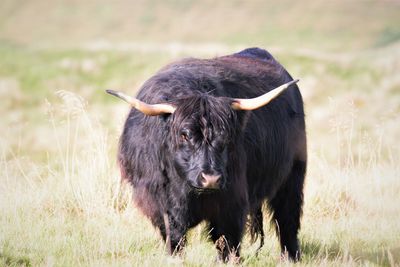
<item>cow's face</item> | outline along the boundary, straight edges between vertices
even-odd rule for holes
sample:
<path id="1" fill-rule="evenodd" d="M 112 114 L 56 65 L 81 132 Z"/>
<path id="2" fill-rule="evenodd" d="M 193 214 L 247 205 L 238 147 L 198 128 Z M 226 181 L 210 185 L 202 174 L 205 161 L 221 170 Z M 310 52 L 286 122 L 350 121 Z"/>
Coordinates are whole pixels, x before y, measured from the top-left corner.
<path id="1" fill-rule="evenodd" d="M 228 163 L 228 148 L 235 138 L 237 117 L 230 105 L 230 100 L 204 95 L 202 96 L 195 96 L 182 100 L 176 104 L 177 108 L 171 118 L 171 147 L 174 166 L 179 176 L 183 179 L 191 186 L 200 190 L 214 190 L 223 189 L 230 178 L 226 176 L 226 170 Z"/>

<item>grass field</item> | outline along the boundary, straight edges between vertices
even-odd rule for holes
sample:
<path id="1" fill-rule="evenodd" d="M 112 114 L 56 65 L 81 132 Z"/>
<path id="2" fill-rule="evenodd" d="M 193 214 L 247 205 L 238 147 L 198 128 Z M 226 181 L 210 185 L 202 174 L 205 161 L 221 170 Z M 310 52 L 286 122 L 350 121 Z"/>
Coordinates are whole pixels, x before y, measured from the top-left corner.
<path id="1" fill-rule="evenodd" d="M 279 4 L 261 1 L 227 1 L 216 4 L 211 1 L 121 1 L 106 8 L 106 1 L 19 1 L 3 0 L 0 7 L 0 266 L 158 266 L 165 265 L 206 266 L 215 265 L 216 253 L 201 225 L 190 232 L 189 243 L 182 257 L 168 257 L 157 232 L 132 204 L 130 187 L 120 183 L 119 171 L 116 165 L 116 144 L 129 107 L 103 93 L 106 88 L 120 89 L 134 94 L 143 82 L 162 66 L 172 61 L 186 56 L 207 57 L 231 53 L 248 46 L 260 46 L 267 49 L 297 78 L 305 100 L 308 137 L 309 166 L 306 181 L 304 211 L 300 236 L 303 259 L 299 266 L 400 266 L 400 147 L 397 143 L 400 130 L 400 5 L 394 1 L 304 1 L 297 3 L 283 1 Z M 255 255 L 257 244 L 251 244 L 246 234 L 242 247 L 242 264 L 246 266 L 292 265 L 280 260 L 278 242 L 271 226 L 264 228 L 267 234 L 266 242 L 259 254 Z"/>

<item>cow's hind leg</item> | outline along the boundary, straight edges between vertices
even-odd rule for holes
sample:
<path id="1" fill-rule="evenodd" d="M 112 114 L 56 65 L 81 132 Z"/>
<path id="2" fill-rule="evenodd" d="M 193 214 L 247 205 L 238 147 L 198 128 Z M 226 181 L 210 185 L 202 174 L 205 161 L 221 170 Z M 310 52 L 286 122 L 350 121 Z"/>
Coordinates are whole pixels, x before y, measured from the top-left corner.
<path id="1" fill-rule="evenodd" d="M 250 221 L 249 228 L 252 241 L 253 242 L 255 242 L 258 238 L 260 239 L 260 243 L 258 248 L 257 249 L 256 253 L 258 253 L 261 248 L 263 247 L 264 243 L 264 238 L 265 236 L 263 228 L 263 216 L 261 203 L 255 207 L 257 207 L 250 214 Z"/>
<path id="2" fill-rule="evenodd" d="M 306 163 L 303 161 L 295 161 L 290 174 L 286 182 L 277 193 L 275 197 L 270 201 L 270 205 L 273 212 L 273 219 L 280 242 L 283 255 L 287 253 L 290 259 L 296 261 L 300 260 L 300 255 L 299 242 L 297 237 L 300 226 L 300 219 L 302 211 L 303 197 L 303 186 L 306 167 Z"/>
<path id="3" fill-rule="evenodd" d="M 258 248 L 257 249 L 257 253 L 263 247 L 264 243 L 264 238 L 265 236 L 263 228 L 263 217 L 262 208 L 260 207 L 257 212 L 256 214 L 257 226 L 256 230 L 258 234 L 260 239 L 260 243 Z"/>

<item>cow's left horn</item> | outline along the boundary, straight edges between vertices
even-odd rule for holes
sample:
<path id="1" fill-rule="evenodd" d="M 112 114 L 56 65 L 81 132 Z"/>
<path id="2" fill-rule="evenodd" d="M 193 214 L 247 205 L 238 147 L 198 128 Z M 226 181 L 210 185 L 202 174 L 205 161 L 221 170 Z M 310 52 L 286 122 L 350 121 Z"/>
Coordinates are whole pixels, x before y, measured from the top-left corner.
<path id="1" fill-rule="evenodd" d="M 146 115 L 153 116 L 165 114 L 174 112 L 176 108 L 174 106 L 167 104 L 148 104 L 137 99 L 120 92 L 112 90 L 106 90 L 107 93 L 122 99 L 131 105 L 136 109 L 140 111 Z"/>
<path id="2" fill-rule="evenodd" d="M 254 110 L 259 108 L 267 104 L 281 93 L 291 85 L 296 83 L 300 80 L 298 79 L 291 81 L 276 88 L 260 96 L 254 98 L 248 99 L 233 99 L 232 103 L 231 105 L 233 109 L 238 110 Z"/>

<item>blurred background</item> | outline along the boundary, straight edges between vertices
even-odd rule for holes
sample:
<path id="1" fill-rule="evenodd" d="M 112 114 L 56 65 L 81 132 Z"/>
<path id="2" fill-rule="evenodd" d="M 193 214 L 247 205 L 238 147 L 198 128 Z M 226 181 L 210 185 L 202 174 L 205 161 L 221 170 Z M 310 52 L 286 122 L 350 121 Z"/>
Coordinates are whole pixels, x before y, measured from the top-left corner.
<path id="1" fill-rule="evenodd" d="M 119 183 L 119 172 L 115 162 L 118 138 L 129 107 L 104 93 L 104 89 L 118 89 L 135 95 L 141 84 L 165 64 L 183 57 L 208 58 L 237 52 L 244 48 L 257 46 L 268 50 L 296 78 L 301 79 L 299 84 L 305 103 L 310 155 L 301 238 L 305 265 L 398 265 L 400 261 L 400 166 L 398 138 L 400 134 L 400 2 L 363 0 L 341 1 L 257 1 L 134 0 L 130 1 L 0 0 L 0 208 L 0 265 L 130 265 L 134 263 L 149 266 L 164 264 L 213 265 L 213 246 L 205 241 L 207 236 L 200 227 L 192 231 L 190 245 L 182 259 L 171 259 L 165 255 L 163 245 L 149 223 L 132 206 L 130 189 Z M 263 266 L 280 264 L 278 243 L 271 228 L 266 228 L 269 238 L 259 256 L 254 256 L 255 246 L 244 239 L 243 265 Z"/>

